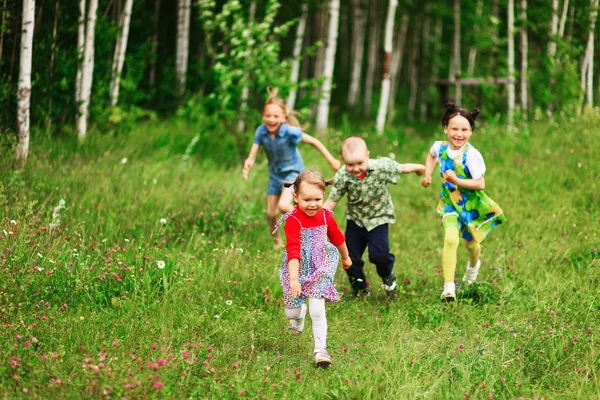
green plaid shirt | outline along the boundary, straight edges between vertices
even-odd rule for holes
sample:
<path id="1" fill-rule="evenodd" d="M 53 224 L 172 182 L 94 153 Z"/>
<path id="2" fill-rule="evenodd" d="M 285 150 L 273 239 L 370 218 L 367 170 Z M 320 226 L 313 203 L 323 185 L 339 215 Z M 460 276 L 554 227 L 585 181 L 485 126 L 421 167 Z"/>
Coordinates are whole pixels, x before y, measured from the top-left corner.
<path id="1" fill-rule="evenodd" d="M 395 213 L 391 196 L 389 190 L 389 184 L 397 183 L 403 170 L 400 164 L 389 158 L 380 158 L 375 160 L 370 159 L 363 181 L 350 174 L 343 166 L 335 175 L 335 182 L 328 199 L 337 203 L 348 192 L 346 218 L 353 221 L 358 225 L 365 228 L 369 231 L 381 225 L 395 222 Z"/>

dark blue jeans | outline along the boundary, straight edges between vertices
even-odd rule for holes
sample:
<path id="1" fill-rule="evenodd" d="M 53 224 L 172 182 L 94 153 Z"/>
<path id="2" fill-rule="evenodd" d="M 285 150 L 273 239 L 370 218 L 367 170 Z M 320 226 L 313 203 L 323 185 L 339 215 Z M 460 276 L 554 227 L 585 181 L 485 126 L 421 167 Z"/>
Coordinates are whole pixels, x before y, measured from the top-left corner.
<path id="1" fill-rule="evenodd" d="M 349 251 L 349 255 L 352 261 L 352 266 L 346 270 L 354 293 L 367 289 L 366 277 L 364 271 L 364 262 L 362 258 L 364 251 L 368 246 L 369 260 L 371 263 L 375 264 L 377 273 L 383 280 L 389 277 L 392 273 L 395 260 L 395 256 L 390 252 L 389 243 L 388 224 L 380 225 L 370 231 L 364 228 L 360 227 L 352 220 L 347 220 L 347 224 L 345 233 L 347 246 Z"/>

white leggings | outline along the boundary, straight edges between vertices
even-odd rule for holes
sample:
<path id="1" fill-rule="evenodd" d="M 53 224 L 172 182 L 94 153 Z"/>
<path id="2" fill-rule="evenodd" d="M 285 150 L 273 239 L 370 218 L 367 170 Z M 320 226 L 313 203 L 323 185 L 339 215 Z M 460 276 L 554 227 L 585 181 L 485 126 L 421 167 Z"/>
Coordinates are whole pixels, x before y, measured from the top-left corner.
<path id="1" fill-rule="evenodd" d="M 313 335 L 314 339 L 314 348 L 315 352 L 318 350 L 326 350 L 327 330 L 327 322 L 325 308 L 325 298 L 308 298 L 308 308 L 312 322 Z M 286 309 L 286 316 L 290 319 L 297 319 L 301 317 L 301 307 L 293 309 Z"/>

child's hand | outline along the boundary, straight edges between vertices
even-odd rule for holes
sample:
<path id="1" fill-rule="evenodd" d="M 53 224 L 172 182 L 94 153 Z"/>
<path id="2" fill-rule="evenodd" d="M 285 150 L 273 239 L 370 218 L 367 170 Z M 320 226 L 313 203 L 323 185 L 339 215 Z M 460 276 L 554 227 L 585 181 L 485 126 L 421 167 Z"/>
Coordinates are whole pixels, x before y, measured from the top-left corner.
<path id="1" fill-rule="evenodd" d="M 420 166 L 415 172 L 415 173 L 417 176 L 421 176 L 424 175 L 426 169 L 424 165 L 420 165 Z"/>
<path id="2" fill-rule="evenodd" d="M 334 160 L 330 162 L 330 166 L 333 171 L 336 172 L 340 169 L 341 165 L 340 161 L 339 161 L 336 159 L 334 159 Z"/>
<path id="3" fill-rule="evenodd" d="M 249 171 L 253 165 L 253 163 L 251 160 L 247 159 L 248 160 L 245 160 L 243 169 L 242 174 L 244 180 L 247 180 Z"/>
<path id="4" fill-rule="evenodd" d="M 301 293 L 301 286 L 298 279 L 293 279 L 291 280 L 290 281 L 290 286 L 292 297 L 294 298 L 298 297 Z"/>
<path id="5" fill-rule="evenodd" d="M 421 181 L 421 185 L 425 188 L 426 188 L 430 185 L 432 181 L 432 177 L 430 176 L 428 177 L 424 177 Z"/>
<path id="6" fill-rule="evenodd" d="M 447 170 L 444 174 L 446 181 L 456 185 L 458 178 L 456 175 L 455 171 L 451 170 Z"/>
<path id="7" fill-rule="evenodd" d="M 347 257 L 342 259 L 342 268 L 345 270 L 349 269 L 352 265 L 352 261 L 351 261 L 350 257 Z"/>

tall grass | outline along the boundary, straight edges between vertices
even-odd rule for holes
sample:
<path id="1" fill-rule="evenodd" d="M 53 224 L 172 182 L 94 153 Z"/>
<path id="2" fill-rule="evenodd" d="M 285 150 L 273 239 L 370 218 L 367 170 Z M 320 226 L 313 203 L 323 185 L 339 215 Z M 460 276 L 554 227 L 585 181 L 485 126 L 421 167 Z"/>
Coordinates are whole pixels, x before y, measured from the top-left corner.
<path id="1" fill-rule="evenodd" d="M 188 128 L 177 123 L 140 126 L 126 138 L 97 137 L 81 148 L 65 141 L 35 141 L 26 169 L 19 174 L 3 168 L 0 184 L 0 205 L 5 216 L 0 223 L 0 340 L 0 397 L 9 398 L 405 398 L 573 399 L 599 397 L 598 289 L 599 200 L 598 115 L 590 114 L 576 121 L 547 119 L 515 133 L 494 125 L 477 128 L 471 140 L 487 160 L 486 192 L 502 206 L 510 222 L 494 230 L 484 243 L 479 284 L 459 289 L 459 301 L 451 305 L 440 304 L 442 228 L 435 211 L 440 183 L 424 190 L 415 175 L 404 175 L 392 189 L 398 221 L 390 230 L 392 251 L 397 255 L 395 273 L 402 285 L 398 299 L 387 302 L 373 267 L 366 267 L 373 293 L 362 301 L 351 300 L 345 274 L 340 271 L 335 280 L 344 300 L 328 305 L 329 347 L 335 363 L 328 370 L 314 369 L 310 321 L 302 337 L 288 335 L 278 276 L 282 251 L 273 249 L 265 220 L 266 157 L 261 154 L 246 183 L 228 155 L 219 153 L 208 133 L 204 133 L 188 160 L 184 153 L 199 127 Z M 384 138 L 368 132 L 367 138 L 372 156 L 394 156 L 399 162 L 422 162 L 431 143 L 444 135 L 438 127 L 391 129 Z M 312 148 L 301 148 L 306 165 L 329 173 L 325 161 Z M 336 153 L 342 136 L 360 133 L 347 126 L 344 132 L 332 132 L 326 144 Z M 467 252 L 460 248 L 457 278 L 461 277 L 467 262 Z M 343 199 L 334 217 L 345 227 Z M 11 153 L 3 150 L 1 165 L 7 166 Z M 52 216 L 62 198 L 66 206 Z"/>

